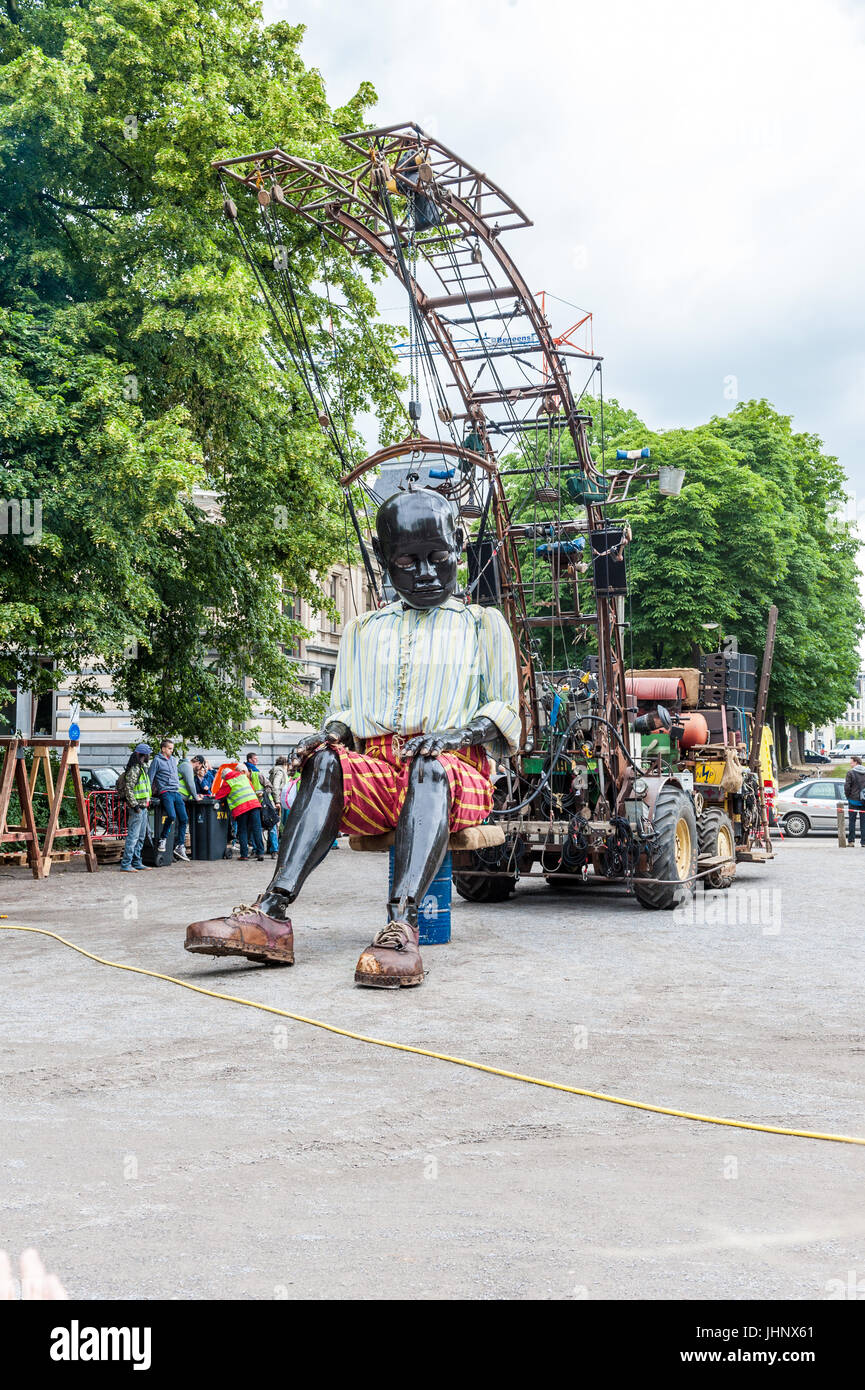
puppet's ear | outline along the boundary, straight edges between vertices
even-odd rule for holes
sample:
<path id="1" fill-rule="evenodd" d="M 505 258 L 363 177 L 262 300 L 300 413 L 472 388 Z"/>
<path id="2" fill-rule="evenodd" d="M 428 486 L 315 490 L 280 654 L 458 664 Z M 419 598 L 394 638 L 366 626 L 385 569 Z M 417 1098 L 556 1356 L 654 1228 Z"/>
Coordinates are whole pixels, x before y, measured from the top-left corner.
<path id="1" fill-rule="evenodd" d="M 374 535 L 372 538 L 372 547 L 375 556 L 382 568 L 386 568 L 384 557 L 378 538 Z"/>
<path id="2" fill-rule="evenodd" d="M 462 553 L 464 548 L 465 536 L 463 529 L 459 527 L 454 530 L 455 545 L 458 553 Z"/>

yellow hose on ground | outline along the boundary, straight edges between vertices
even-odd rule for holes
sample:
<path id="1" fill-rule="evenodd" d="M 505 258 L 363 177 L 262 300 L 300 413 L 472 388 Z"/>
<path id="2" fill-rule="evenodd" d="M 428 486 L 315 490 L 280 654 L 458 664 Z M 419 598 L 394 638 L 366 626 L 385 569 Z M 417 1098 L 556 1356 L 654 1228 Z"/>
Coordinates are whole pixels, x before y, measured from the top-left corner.
<path id="1" fill-rule="evenodd" d="M 0 931 L 18 931 L 41 935 L 56 941 L 97 963 L 121 970 L 165 981 L 205 996 L 238 1004 L 322 1029 L 331 1033 L 357 1041 L 430 1058 L 508 1079 L 631 1108 L 703 1123 L 809 1139 L 865 1146 L 865 1138 L 796 1129 L 711 1116 L 633 1100 L 537 1078 L 419 1047 L 372 1037 L 258 1002 L 212 990 L 145 968 L 106 960 L 52 932 L 40 928 L 0 923 Z"/>

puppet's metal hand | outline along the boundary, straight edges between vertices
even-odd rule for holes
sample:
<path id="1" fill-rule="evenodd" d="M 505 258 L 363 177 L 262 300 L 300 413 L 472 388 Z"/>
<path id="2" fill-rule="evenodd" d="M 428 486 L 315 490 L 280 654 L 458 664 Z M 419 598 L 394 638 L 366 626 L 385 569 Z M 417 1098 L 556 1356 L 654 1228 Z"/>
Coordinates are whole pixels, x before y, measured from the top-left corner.
<path id="1" fill-rule="evenodd" d="M 402 747 L 402 757 L 406 762 L 415 756 L 434 757 L 445 751 L 454 751 L 463 747 L 489 742 L 499 736 L 497 728 L 491 720 L 480 717 L 459 728 L 439 731 L 426 732 L 412 737 Z"/>
<path id="2" fill-rule="evenodd" d="M 289 771 L 297 771 L 312 753 L 323 747 L 333 747 L 338 743 L 344 743 L 349 733 L 348 727 L 339 721 L 332 721 L 322 729 L 299 740 L 289 764 Z"/>

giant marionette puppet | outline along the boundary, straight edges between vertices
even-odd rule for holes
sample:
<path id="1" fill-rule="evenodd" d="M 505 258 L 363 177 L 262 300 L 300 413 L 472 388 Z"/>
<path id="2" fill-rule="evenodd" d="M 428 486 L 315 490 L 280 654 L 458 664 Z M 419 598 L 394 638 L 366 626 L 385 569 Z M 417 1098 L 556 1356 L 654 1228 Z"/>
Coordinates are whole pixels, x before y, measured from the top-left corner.
<path id="1" fill-rule="evenodd" d="M 294 964 L 293 932 L 288 912 L 309 873 L 324 859 L 337 834 L 376 835 L 395 829 L 393 882 L 384 922 L 358 960 L 354 979 L 360 985 L 390 988 L 422 984 L 423 969 L 418 942 L 418 907 L 446 855 L 449 833 L 482 823 L 489 815 L 493 796 L 487 748 L 497 757 L 516 750 L 519 744 L 518 683 L 513 639 L 504 618 L 495 608 L 467 605 L 455 595 L 463 536 L 449 501 L 433 491 L 409 490 L 393 495 L 377 512 L 375 551 L 398 597 L 389 605 L 353 618 L 346 624 L 340 645 L 329 713 L 322 730 L 301 740 L 295 754 L 302 768 L 299 790 L 281 838 L 276 870 L 268 889 L 252 908 L 238 908 L 229 916 L 193 923 L 187 930 L 186 950 Z"/>

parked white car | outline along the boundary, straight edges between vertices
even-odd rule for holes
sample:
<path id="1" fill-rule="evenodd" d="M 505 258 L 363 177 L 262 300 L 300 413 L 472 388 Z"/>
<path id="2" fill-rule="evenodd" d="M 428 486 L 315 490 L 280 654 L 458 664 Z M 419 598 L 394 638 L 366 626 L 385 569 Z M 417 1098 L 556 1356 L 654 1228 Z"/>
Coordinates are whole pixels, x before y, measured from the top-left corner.
<path id="1" fill-rule="evenodd" d="M 783 789 L 776 799 L 776 816 L 786 834 L 794 838 L 805 836 L 812 830 L 837 831 L 837 808 L 840 803 L 846 808 L 843 779 L 821 778 L 811 776 Z"/>

